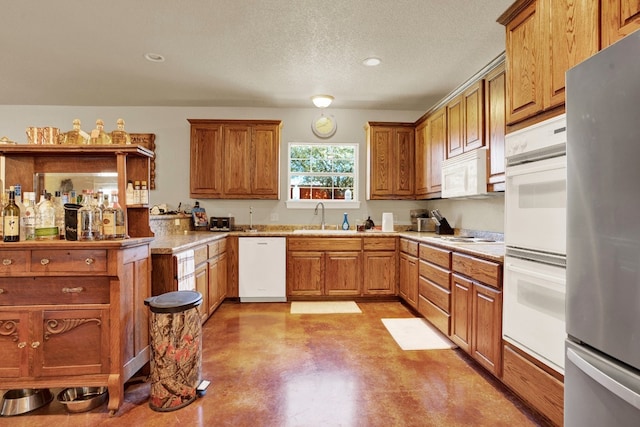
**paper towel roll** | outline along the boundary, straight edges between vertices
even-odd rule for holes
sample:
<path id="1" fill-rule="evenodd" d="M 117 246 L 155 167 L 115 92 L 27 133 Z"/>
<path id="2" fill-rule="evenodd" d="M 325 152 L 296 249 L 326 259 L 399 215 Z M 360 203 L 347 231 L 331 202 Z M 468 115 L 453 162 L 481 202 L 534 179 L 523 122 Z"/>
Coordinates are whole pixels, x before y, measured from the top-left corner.
<path id="1" fill-rule="evenodd" d="M 393 213 L 383 213 L 382 216 L 382 231 L 387 232 L 393 232 L 394 230 Z"/>

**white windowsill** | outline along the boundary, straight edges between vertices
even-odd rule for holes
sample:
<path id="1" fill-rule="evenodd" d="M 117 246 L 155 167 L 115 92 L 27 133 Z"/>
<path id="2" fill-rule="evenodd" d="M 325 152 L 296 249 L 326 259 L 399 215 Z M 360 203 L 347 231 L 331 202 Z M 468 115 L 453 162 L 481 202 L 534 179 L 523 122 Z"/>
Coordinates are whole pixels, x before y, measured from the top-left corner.
<path id="1" fill-rule="evenodd" d="M 316 205 L 320 202 L 324 203 L 325 209 L 360 209 L 360 202 L 355 200 L 350 201 L 336 200 L 310 200 L 306 199 L 304 200 L 287 200 L 286 205 L 288 209 L 315 209 Z"/>

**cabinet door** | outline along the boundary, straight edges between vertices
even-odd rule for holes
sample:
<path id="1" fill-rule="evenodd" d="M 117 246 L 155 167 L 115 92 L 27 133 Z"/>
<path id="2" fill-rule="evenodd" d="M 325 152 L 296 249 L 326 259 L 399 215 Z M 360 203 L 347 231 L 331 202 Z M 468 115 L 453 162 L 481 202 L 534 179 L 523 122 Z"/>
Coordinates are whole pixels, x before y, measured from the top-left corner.
<path id="1" fill-rule="evenodd" d="M 252 163 L 251 150 L 251 126 L 244 124 L 226 124 L 224 127 L 224 168 L 223 187 L 225 196 L 231 198 L 245 197 L 250 196 L 252 191 L 251 184 Z"/>
<path id="2" fill-rule="evenodd" d="M 389 127 L 385 127 L 371 126 L 369 136 L 369 164 L 370 168 L 369 175 L 369 195 L 371 199 L 384 199 L 391 198 L 394 192 L 393 183 L 393 170 L 394 166 L 393 149 L 393 129 Z"/>
<path id="3" fill-rule="evenodd" d="M 0 378 L 15 378 L 28 376 L 29 352 L 31 347 L 29 319 L 29 313 L 25 311 L 0 311 L 0 361 Z"/>
<path id="4" fill-rule="evenodd" d="M 256 125 L 252 131 L 252 152 L 251 191 L 253 196 L 263 199 L 278 199 L 279 193 L 279 148 L 280 143 L 279 130 L 279 126 L 269 125 Z"/>
<path id="5" fill-rule="evenodd" d="M 324 256 L 323 252 L 289 251 L 287 255 L 287 269 L 286 273 L 287 289 L 288 296 L 318 296 L 323 295 L 324 275 Z"/>
<path id="6" fill-rule="evenodd" d="M 219 292 L 218 288 L 219 284 L 218 280 L 219 270 L 219 262 L 218 264 L 219 257 L 216 256 L 208 260 L 208 276 L 207 280 L 208 284 L 208 315 L 210 316 L 218 305 L 218 296 Z"/>
<path id="7" fill-rule="evenodd" d="M 503 64 L 487 74 L 484 81 L 485 87 L 485 112 L 486 144 L 488 148 L 489 161 L 488 184 L 488 191 L 504 191 L 505 183 L 505 134 L 506 130 L 505 113 L 505 68 Z"/>
<path id="8" fill-rule="evenodd" d="M 372 251 L 370 252 L 364 252 L 363 272 L 364 280 L 364 295 L 394 295 L 396 292 L 396 252 L 382 251 Z"/>
<path id="9" fill-rule="evenodd" d="M 194 273 L 196 290 L 198 292 L 202 295 L 202 303 L 198 308 L 203 324 L 208 318 L 209 313 L 208 310 L 209 306 L 208 297 L 209 293 L 208 272 L 208 263 L 204 263 L 197 266 Z"/>
<path id="10" fill-rule="evenodd" d="M 109 323 L 109 309 L 83 309 L 67 309 L 35 311 L 30 314 L 33 327 L 30 341 L 27 346 L 33 359 L 32 370 L 33 376 L 71 376 L 108 373 L 110 368 Z"/>
<path id="11" fill-rule="evenodd" d="M 602 7 L 601 31 L 602 37 L 602 49 L 612 44 L 616 41 L 637 30 L 640 29 L 640 1 L 636 0 L 602 0 Z"/>
<path id="12" fill-rule="evenodd" d="M 471 349 L 471 342 L 472 332 L 471 328 L 472 322 L 472 309 L 473 305 L 472 298 L 472 291 L 473 283 L 470 281 L 454 273 L 452 279 L 452 309 L 451 311 L 452 317 L 451 338 L 460 348 L 469 353 Z"/>
<path id="13" fill-rule="evenodd" d="M 395 163 L 395 167 L 394 188 L 394 194 L 400 198 L 413 198 L 414 194 L 414 160 L 415 142 L 414 137 L 415 131 L 413 127 L 401 127 L 395 130 L 395 139 L 393 142 Z"/>
<path id="14" fill-rule="evenodd" d="M 427 183 L 429 170 L 427 165 L 428 135 L 428 121 L 426 120 L 416 127 L 415 134 L 415 195 L 416 199 L 422 199 L 426 198 L 428 191 Z"/>
<path id="15" fill-rule="evenodd" d="M 442 164 L 445 158 L 446 152 L 447 130 L 447 110 L 443 107 L 434 113 L 429 119 L 427 138 L 427 159 L 426 163 L 427 171 L 427 193 L 430 198 L 435 197 L 439 197 L 441 192 L 442 172 Z"/>
<path id="16" fill-rule="evenodd" d="M 357 296 L 361 294 L 362 278 L 361 272 L 362 268 L 362 257 L 361 252 L 353 252 L 326 252 L 325 257 L 325 295 L 329 295 L 336 296 L 340 295 L 345 296 Z"/>
<path id="17" fill-rule="evenodd" d="M 511 21 L 506 26 L 507 87 L 507 123 L 512 124 L 534 115 L 543 110 L 543 84 L 542 61 L 544 41 L 541 30 L 541 20 L 538 8 L 538 3 L 534 1 L 524 9 Z"/>
<path id="18" fill-rule="evenodd" d="M 482 285 L 478 283 L 474 283 L 473 290 L 473 310 L 472 345 L 471 355 L 482 365 L 496 376 L 500 376 L 502 367 L 501 365 L 502 321 L 502 293 L 498 290 Z"/>
<path id="19" fill-rule="evenodd" d="M 196 126 L 192 125 L 191 130 L 190 155 L 190 193 L 192 198 L 203 197 L 220 197 L 223 193 L 223 167 L 224 161 L 223 138 L 223 129 L 222 125 L 206 125 Z"/>
<path id="20" fill-rule="evenodd" d="M 400 295 L 405 301 L 415 308 L 417 308 L 419 272 L 418 258 L 408 255 L 405 253 L 401 253 L 399 259 L 399 271 Z"/>
<path id="21" fill-rule="evenodd" d="M 464 126 L 463 151 L 465 152 L 485 146 L 484 133 L 484 91 L 483 80 L 479 80 L 465 90 L 462 96 L 463 108 L 463 122 Z"/>
<path id="22" fill-rule="evenodd" d="M 447 104 L 447 124 L 446 128 L 447 132 L 447 159 L 463 153 L 464 125 L 463 96 L 458 96 Z"/>
<path id="23" fill-rule="evenodd" d="M 226 297 L 227 284 L 228 272 L 227 274 L 228 262 L 228 257 L 226 252 L 219 255 L 218 262 L 217 279 L 218 283 L 217 287 L 218 293 L 217 297 L 218 305 L 222 303 Z"/>

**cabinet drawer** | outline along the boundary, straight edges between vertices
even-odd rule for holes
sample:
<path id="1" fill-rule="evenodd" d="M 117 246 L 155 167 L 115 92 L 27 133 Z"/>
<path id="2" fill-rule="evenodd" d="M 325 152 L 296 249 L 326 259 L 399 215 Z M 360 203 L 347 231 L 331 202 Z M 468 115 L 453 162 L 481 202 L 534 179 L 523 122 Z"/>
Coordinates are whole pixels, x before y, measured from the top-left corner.
<path id="1" fill-rule="evenodd" d="M 419 263 L 419 275 L 433 282 L 446 289 L 450 289 L 450 282 L 451 272 L 442 268 L 421 260 Z"/>
<path id="2" fill-rule="evenodd" d="M 362 238 L 320 237 L 322 238 L 288 238 L 288 251 L 359 251 L 362 247 Z"/>
<path id="3" fill-rule="evenodd" d="M 450 313 L 450 298 L 451 292 L 438 286 L 420 276 L 419 283 L 419 295 L 420 295 L 426 298 L 435 305 L 447 313 Z"/>
<path id="4" fill-rule="evenodd" d="M 13 251 L 10 250 L 6 251 L 0 251 L 0 274 L 5 275 L 13 273 L 18 273 L 27 272 L 28 268 L 29 251 Z"/>
<path id="5" fill-rule="evenodd" d="M 208 249 L 207 245 L 203 245 L 194 249 L 194 265 L 198 265 L 204 262 L 208 259 Z"/>
<path id="6" fill-rule="evenodd" d="M 222 239 L 217 241 L 218 247 L 218 254 L 222 254 L 222 253 L 226 252 L 227 246 L 227 239 L 225 238 Z"/>
<path id="7" fill-rule="evenodd" d="M 449 250 L 435 247 L 423 244 L 420 244 L 420 258 L 424 260 L 435 264 L 447 269 L 451 269 L 451 260 L 452 252 Z"/>
<path id="8" fill-rule="evenodd" d="M 364 237 L 363 240 L 363 247 L 365 251 L 385 251 L 387 250 L 392 251 L 396 251 L 396 243 L 397 239 L 388 237 Z"/>
<path id="9" fill-rule="evenodd" d="M 419 246 L 417 242 L 406 239 L 400 239 L 400 251 L 411 255 L 415 257 L 419 256 L 418 255 L 418 246 Z"/>
<path id="10" fill-rule="evenodd" d="M 109 280 L 107 276 L 92 278 L 88 281 L 86 277 L 63 277 L 50 278 L 40 277 L 35 279 L 26 277 L 0 281 L 0 306 L 7 305 L 39 305 L 62 304 L 108 304 L 110 295 Z"/>
<path id="11" fill-rule="evenodd" d="M 437 307 L 421 295 L 418 295 L 418 311 L 431 323 L 444 334 L 448 336 L 450 335 L 450 322 L 451 316 Z"/>
<path id="12" fill-rule="evenodd" d="M 33 250 L 31 256 L 31 271 L 38 273 L 56 272 L 81 273 L 91 273 L 106 272 L 107 268 L 107 250 Z"/>
<path id="13" fill-rule="evenodd" d="M 452 259 L 452 270 L 463 274 L 468 277 L 499 289 L 502 289 L 502 266 L 501 264 L 473 257 L 457 253 L 454 253 Z"/>

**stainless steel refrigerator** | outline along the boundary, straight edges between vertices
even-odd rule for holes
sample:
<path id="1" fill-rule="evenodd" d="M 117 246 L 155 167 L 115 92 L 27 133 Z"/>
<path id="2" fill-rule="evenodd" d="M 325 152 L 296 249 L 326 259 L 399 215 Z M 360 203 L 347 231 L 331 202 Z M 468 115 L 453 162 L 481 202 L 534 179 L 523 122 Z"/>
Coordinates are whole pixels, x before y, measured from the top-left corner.
<path id="1" fill-rule="evenodd" d="M 610 46 L 568 71 L 566 76 L 567 150 L 567 335 L 565 359 L 565 426 L 640 426 L 640 32 L 636 32 Z"/>

